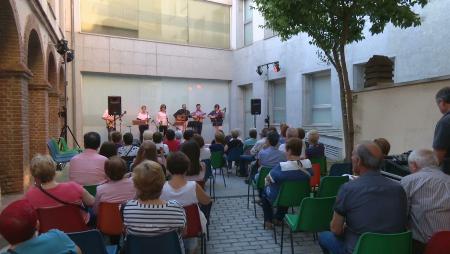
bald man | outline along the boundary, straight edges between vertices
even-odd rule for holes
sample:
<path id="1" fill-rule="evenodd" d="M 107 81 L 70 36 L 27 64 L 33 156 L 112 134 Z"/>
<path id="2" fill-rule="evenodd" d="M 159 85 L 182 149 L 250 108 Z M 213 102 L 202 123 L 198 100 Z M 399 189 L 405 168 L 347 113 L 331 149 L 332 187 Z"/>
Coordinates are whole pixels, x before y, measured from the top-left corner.
<path id="1" fill-rule="evenodd" d="M 340 189 L 336 199 L 334 210 L 333 218 L 330 225 L 331 232 L 327 231 L 319 234 L 319 243 L 324 253 L 345 254 L 352 253 L 360 235 L 366 232 L 389 233 L 397 233 L 405 231 L 407 220 L 407 200 L 405 192 L 399 183 L 384 177 L 380 172 L 380 165 L 383 159 L 383 155 L 378 145 L 372 142 L 364 142 L 356 146 L 352 154 L 352 162 L 354 174 L 361 176 L 343 185 Z"/>

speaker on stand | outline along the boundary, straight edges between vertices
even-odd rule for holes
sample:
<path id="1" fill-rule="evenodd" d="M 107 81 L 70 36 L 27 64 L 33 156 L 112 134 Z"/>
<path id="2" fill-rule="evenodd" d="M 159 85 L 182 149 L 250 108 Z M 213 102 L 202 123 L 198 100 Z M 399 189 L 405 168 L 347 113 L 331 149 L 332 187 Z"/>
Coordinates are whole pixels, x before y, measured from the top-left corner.
<path id="1" fill-rule="evenodd" d="M 260 115 L 261 113 L 261 99 L 259 98 L 255 98 L 257 99 L 251 99 L 251 113 L 254 117 L 254 128 L 256 128 L 256 115 Z"/>

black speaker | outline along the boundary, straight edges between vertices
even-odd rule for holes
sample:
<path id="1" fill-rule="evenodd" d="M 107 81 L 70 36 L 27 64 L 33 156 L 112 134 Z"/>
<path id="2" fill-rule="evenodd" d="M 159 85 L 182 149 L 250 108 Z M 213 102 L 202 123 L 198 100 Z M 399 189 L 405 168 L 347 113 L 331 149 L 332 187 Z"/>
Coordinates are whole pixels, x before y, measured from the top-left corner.
<path id="1" fill-rule="evenodd" d="M 108 96 L 108 109 L 109 115 L 120 115 L 122 111 L 121 108 L 121 96 Z"/>
<path id="2" fill-rule="evenodd" d="M 261 99 L 251 99 L 251 114 L 254 115 L 260 115 L 261 113 Z"/>

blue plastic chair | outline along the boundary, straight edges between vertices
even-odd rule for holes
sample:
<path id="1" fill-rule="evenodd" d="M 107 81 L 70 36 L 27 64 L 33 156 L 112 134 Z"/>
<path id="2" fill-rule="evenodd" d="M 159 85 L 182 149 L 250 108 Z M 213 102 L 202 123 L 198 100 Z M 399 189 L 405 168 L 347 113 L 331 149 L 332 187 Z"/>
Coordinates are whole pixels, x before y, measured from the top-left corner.
<path id="1" fill-rule="evenodd" d="M 352 164 L 350 163 L 336 163 L 332 165 L 331 165 L 330 169 L 329 176 L 341 176 L 344 174 L 350 174 L 350 176 L 353 172 L 352 171 Z"/>
<path id="2" fill-rule="evenodd" d="M 65 164 L 69 162 L 76 154 L 75 153 L 63 154 L 58 153 L 58 148 L 55 143 L 51 140 L 50 139 L 47 143 L 48 148 L 50 153 L 50 155 L 52 158 L 57 164 L 57 168 L 58 170 L 62 170 L 64 168 Z"/>
<path id="3" fill-rule="evenodd" d="M 160 253 L 181 254 L 182 252 L 179 238 L 178 234 L 174 231 L 168 233 L 152 237 L 140 236 L 128 234 L 125 241 L 125 253 L 130 254 L 141 254 L 156 253 Z"/>
<path id="4" fill-rule="evenodd" d="M 243 153 L 243 146 L 237 146 L 239 147 L 234 147 L 232 148 L 227 151 L 227 155 L 228 169 L 231 169 L 232 167 L 232 162 L 235 162 L 236 166 L 236 175 L 237 173 L 237 166 L 240 160 L 240 157 Z"/>
<path id="5" fill-rule="evenodd" d="M 69 233 L 67 234 L 75 243 L 81 250 L 83 254 L 84 253 L 91 254 L 89 253 L 102 254 L 113 254 L 117 253 L 117 245 L 111 245 L 105 246 L 101 233 L 95 229 L 94 230 L 82 231 L 84 232 Z"/>

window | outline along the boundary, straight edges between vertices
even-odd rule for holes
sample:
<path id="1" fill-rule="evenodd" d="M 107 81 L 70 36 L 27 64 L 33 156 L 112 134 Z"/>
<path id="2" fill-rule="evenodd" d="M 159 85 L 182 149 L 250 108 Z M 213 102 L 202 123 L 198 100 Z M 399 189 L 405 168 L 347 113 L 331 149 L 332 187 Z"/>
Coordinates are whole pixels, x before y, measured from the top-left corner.
<path id="1" fill-rule="evenodd" d="M 244 45 L 246 46 L 252 44 L 253 40 L 253 12 L 251 4 L 253 2 L 250 0 L 244 0 Z"/>
<path id="2" fill-rule="evenodd" d="M 366 72 L 366 66 L 367 62 L 363 62 L 365 63 L 361 63 L 355 64 L 353 66 L 353 85 L 352 89 L 355 90 L 361 90 L 365 88 L 366 88 Z M 395 74 L 395 62 L 395 57 L 391 57 L 389 58 L 392 62 L 392 74 Z M 381 78 L 383 78 L 390 79 L 385 76 L 387 74 L 383 73 L 382 73 L 380 77 Z M 395 75 L 394 76 L 393 78 L 395 79 Z M 373 78 L 373 73 L 372 76 Z"/>
<path id="3" fill-rule="evenodd" d="M 331 76 L 330 71 L 321 72 L 312 74 L 306 76 L 305 97 L 305 121 L 308 125 L 330 125 L 332 121 L 331 86 Z"/>
<path id="4" fill-rule="evenodd" d="M 121 0 L 88 0 L 81 1 L 81 28 L 83 32 L 111 35 L 175 43 L 203 46 L 217 48 L 230 48 L 230 6 L 202 0 L 129 0 L 125 1 Z"/>
<path id="5" fill-rule="evenodd" d="M 280 124 L 286 122 L 286 90 L 285 79 L 281 79 L 279 80 L 269 81 L 269 106 L 272 112 L 271 116 L 270 114 L 272 124 Z"/>

